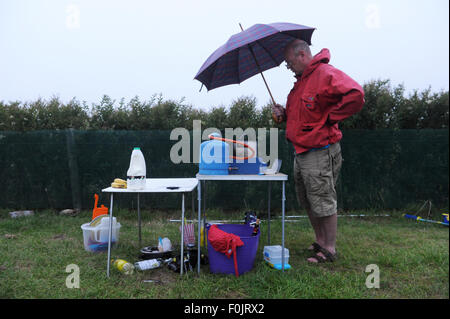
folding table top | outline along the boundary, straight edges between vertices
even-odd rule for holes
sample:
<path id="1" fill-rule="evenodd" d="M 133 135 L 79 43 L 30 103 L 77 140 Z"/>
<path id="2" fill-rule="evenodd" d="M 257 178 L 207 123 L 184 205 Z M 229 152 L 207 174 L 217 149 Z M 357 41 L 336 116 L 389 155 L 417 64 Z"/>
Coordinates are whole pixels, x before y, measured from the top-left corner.
<path id="1" fill-rule="evenodd" d="M 207 175 L 197 174 L 196 177 L 199 180 L 222 180 L 237 181 L 241 180 L 252 181 L 288 181 L 288 175 L 280 173 L 275 174 L 259 175 L 260 174 L 244 175 L 237 174 L 231 175 Z"/>
<path id="2" fill-rule="evenodd" d="M 109 188 L 102 189 L 102 192 L 111 193 L 168 193 L 187 192 L 191 192 L 197 187 L 198 181 L 196 178 L 147 178 L 145 188 L 139 190 L 108 187 Z"/>

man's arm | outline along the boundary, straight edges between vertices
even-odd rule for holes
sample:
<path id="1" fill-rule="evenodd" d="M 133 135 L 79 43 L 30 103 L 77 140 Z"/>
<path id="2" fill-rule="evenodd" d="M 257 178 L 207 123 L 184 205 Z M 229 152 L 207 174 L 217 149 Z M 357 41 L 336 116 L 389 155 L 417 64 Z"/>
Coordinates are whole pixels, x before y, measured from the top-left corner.
<path id="1" fill-rule="evenodd" d="M 326 97 L 333 101 L 329 110 L 327 122 L 331 125 L 343 120 L 360 111 L 364 104 L 364 92 L 361 86 L 355 81 L 343 72 L 333 67 L 329 72 L 329 81 L 324 93 Z"/>

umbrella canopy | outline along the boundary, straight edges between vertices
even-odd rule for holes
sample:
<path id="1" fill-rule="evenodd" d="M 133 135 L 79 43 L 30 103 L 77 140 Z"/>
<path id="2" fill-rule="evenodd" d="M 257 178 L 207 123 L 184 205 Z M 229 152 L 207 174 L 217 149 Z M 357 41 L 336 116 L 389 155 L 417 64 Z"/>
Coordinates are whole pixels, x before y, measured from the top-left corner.
<path id="1" fill-rule="evenodd" d="M 228 41 L 209 56 L 194 78 L 198 80 L 209 90 L 219 87 L 231 84 L 238 84 L 258 73 L 280 65 L 284 60 L 284 49 L 286 45 L 295 39 L 300 39 L 306 41 L 310 46 L 312 34 L 315 28 L 289 23 L 274 23 L 270 24 L 257 24 L 245 30 L 230 37 Z"/>

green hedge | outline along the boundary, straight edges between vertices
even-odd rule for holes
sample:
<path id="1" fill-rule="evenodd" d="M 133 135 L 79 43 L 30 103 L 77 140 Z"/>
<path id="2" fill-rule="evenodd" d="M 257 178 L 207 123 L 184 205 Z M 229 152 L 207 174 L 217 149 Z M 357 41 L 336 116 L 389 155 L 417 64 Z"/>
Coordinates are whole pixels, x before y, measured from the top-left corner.
<path id="1" fill-rule="evenodd" d="M 274 127 L 285 129 L 284 124 L 276 125 L 271 121 L 271 102 L 259 106 L 255 97 L 249 96 L 238 97 L 228 106 L 208 106 L 206 111 L 185 103 L 184 99 L 177 101 L 163 99 L 161 95 L 154 95 L 149 101 L 142 101 L 136 96 L 126 103 L 123 98 L 119 101 L 113 100 L 105 94 L 99 103 L 94 103 L 89 107 L 85 101 L 81 102 L 74 98 L 65 104 L 55 97 L 48 100 L 40 99 L 30 102 L 0 102 L 0 131 L 24 131 L 66 129 L 70 128 L 82 130 L 169 130 L 176 127 L 182 127 L 192 130 L 193 120 L 201 120 L 204 127 L 215 127 L 219 129 L 242 127 L 240 128 Z M 340 123 L 341 129 L 435 129 L 448 128 L 449 118 L 449 91 L 432 92 L 430 88 L 422 91 L 415 90 L 407 96 L 402 85 L 392 87 L 389 80 L 375 80 L 364 84 L 365 104 L 361 111 Z M 282 104 L 286 101 L 278 101 Z"/>

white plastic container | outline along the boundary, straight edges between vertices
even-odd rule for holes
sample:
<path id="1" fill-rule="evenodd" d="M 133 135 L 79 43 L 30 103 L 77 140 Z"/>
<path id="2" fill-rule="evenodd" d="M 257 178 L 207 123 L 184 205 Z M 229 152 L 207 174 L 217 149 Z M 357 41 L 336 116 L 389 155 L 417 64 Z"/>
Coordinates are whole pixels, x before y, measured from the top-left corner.
<path id="1" fill-rule="evenodd" d="M 109 222 L 109 217 L 103 217 L 100 222 L 97 226 L 91 226 L 89 222 L 80 226 L 83 231 L 84 245 L 86 251 L 93 252 L 103 251 L 108 249 Z M 113 217 L 112 233 L 112 237 L 111 244 L 117 243 L 119 239 L 119 234 L 121 225 L 117 222 L 115 217 Z"/>
<path id="2" fill-rule="evenodd" d="M 129 168 L 127 172 L 127 188 L 131 190 L 139 190 L 145 188 L 146 176 L 146 166 L 144 157 L 139 147 L 135 147 L 132 152 Z"/>
<path id="3" fill-rule="evenodd" d="M 171 242 L 169 238 L 165 237 L 166 238 L 159 238 L 158 249 L 161 252 L 165 252 L 170 251 L 172 250 L 172 246 Z"/>
<path id="4" fill-rule="evenodd" d="M 276 245 L 272 246 L 264 246 L 264 253 L 263 251 L 265 261 L 272 265 L 281 265 L 282 261 L 282 249 L 281 245 Z M 289 250 L 286 248 L 284 248 L 284 261 L 285 265 L 288 264 L 289 260 Z"/>

